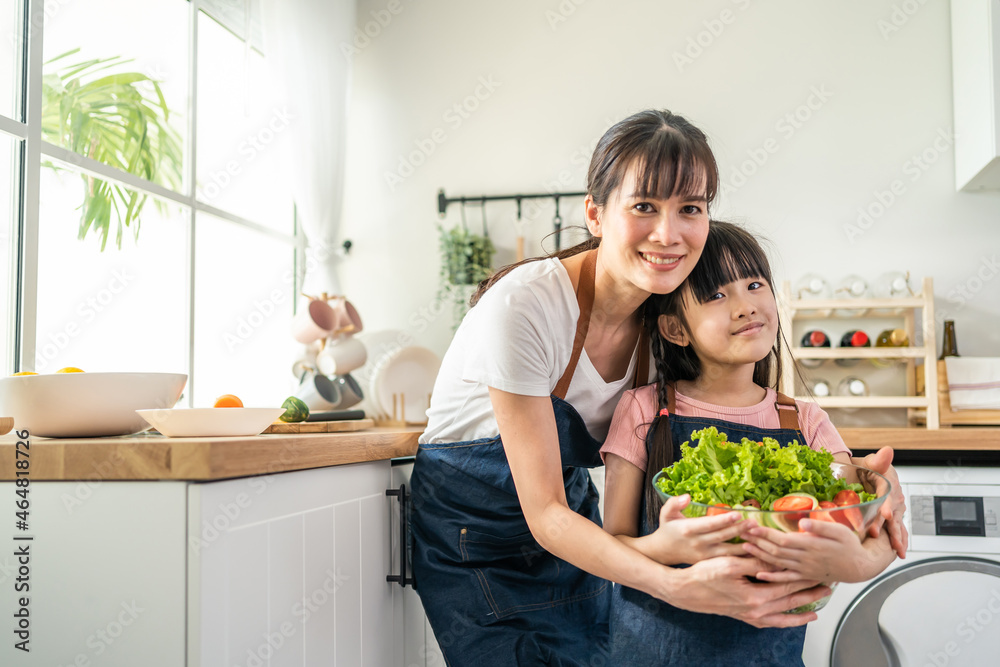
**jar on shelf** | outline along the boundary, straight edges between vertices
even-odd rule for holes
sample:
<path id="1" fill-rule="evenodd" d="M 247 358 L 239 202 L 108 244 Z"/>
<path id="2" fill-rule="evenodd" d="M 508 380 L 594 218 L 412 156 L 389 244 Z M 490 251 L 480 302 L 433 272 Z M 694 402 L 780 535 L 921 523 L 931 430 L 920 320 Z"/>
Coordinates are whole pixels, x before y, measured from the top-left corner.
<path id="1" fill-rule="evenodd" d="M 860 378 L 851 376 L 843 378 L 838 384 L 837 394 L 841 396 L 854 397 L 864 397 L 869 395 L 869 390 L 867 384 Z"/>
<path id="2" fill-rule="evenodd" d="M 860 330 L 853 329 L 845 332 L 841 338 L 839 348 L 866 348 L 871 347 L 871 343 L 870 339 L 866 333 Z M 856 358 L 848 358 L 844 359 L 835 359 L 835 363 L 840 366 L 847 367 L 856 365 L 861 360 Z"/>
<path id="3" fill-rule="evenodd" d="M 831 396 L 832 390 L 830 384 L 826 379 L 815 379 L 810 382 L 809 388 L 812 395 L 817 398 L 823 398 Z"/>
<path id="4" fill-rule="evenodd" d="M 833 298 L 838 299 L 859 299 L 870 298 L 871 294 L 867 281 L 860 276 L 851 274 L 842 279 L 833 292 Z M 851 317 L 863 315 L 867 310 L 864 308 L 841 308 L 836 310 L 836 314 L 846 317 Z"/>

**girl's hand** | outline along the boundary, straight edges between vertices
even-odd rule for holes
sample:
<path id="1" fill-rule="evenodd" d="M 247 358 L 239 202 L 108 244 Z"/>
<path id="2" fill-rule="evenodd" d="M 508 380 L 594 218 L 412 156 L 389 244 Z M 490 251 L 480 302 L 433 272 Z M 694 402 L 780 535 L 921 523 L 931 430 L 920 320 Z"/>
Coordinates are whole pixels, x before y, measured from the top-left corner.
<path id="1" fill-rule="evenodd" d="M 861 542 L 853 531 L 845 526 L 832 522 L 803 519 L 799 524 L 801 533 L 786 533 L 770 528 L 756 527 L 745 535 L 746 542 L 743 546 L 748 553 L 785 572 L 762 572 L 755 576 L 764 581 L 780 582 L 806 578 L 824 581 L 860 582 L 868 580 L 883 571 L 895 557 L 888 536 L 884 533 L 879 537 Z"/>
<path id="2" fill-rule="evenodd" d="M 690 503 L 690 495 L 685 495 L 669 498 L 660 511 L 658 529 L 648 536 L 649 544 L 648 556 L 664 564 L 692 564 L 705 559 L 721 556 L 741 556 L 745 553 L 740 545 L 729 543 L 731 539 L 742 535 L 756 524 L 748 521 L 741 521 L 742 517 L 739 512 L 727 512 L 716 516 L 692 518 L 683 517 L 682 510 Z"/>
<path id="3" fill-rule="evenodd" d="M 796 627 L 817 619 L 815 612 L 789 615 L 785 612 L 815 601 L 830 594 L 830 589 L 814 580 L 797 580 L 778 583 L 753 583 L 747 578 L 774 568 L 768 564 L 755 558 L 741 557 L 719 557 L 701 561 L 688 568 L 673 570 L 672 575 L 678 580 L 665 600 L 674 606 L 691 611 L 729 616 L 759 628 L 768 627 Z"/>
<path id="4" fill-rule="evenodd" d="M 903 515 L 905 511 L 905 501 L 897 474 L 891 463 L 893 456 L 893 451 L 891 447 L 883 447 L 877 452 L 860 459 L 853 459 L 854 464 L 880 473 L 886 477 L 892 485 L 891 494 L 881 506 L 876 520 L 869 529 L 868 533 L 872 537 L 877 537 L 884 522 L 888 532 L 891 545 L 900 558 L 905 558 L 908 542 L 908 534 L 903 523 Z M 879 494 L 884 483 L 880 479 L 876 484 L 875 492 Z"/>

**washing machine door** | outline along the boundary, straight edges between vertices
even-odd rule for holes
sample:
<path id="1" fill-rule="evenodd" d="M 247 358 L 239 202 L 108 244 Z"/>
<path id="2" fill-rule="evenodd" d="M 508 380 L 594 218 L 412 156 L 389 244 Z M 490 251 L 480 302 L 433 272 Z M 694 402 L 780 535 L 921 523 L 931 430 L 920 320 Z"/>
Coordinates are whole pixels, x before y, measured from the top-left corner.
<path id="1" fill-rule="evenodd" d="M 975 557 L 947 556 L 917 561 L 890 571 L 874 581 L 851 603 L 835 631 L 830 660 L 831 667 L 900 667 L 997 665 L 1000 633 L 1000 563 Z"/>

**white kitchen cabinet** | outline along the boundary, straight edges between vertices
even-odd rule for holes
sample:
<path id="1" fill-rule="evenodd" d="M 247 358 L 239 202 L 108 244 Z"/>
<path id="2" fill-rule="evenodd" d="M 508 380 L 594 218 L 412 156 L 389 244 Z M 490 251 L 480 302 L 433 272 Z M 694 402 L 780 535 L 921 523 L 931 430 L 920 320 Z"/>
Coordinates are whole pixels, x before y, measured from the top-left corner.
<path id="1" fill-rule="evenodd" d="M 393 665 L 400 667 L 442 667 L 446 664 L 425 615 L 420 599 L 412 586 L 401 587 L 397 584 L 392 584 L 393 610 Z M 398 506 L 394 500 L 390 518 L 391 566 L 392 573 L 398 575 L 400 571 L 400 539 Z M 408 490 L 413 465 L 409 462 L 397 461 L 392 464 L 390 488 L 398 490 L 402 484 Z M 407 576 L 413 575 L 407 564 Z"/>
<path id="2" fill-rule="evenodd" d="M 1000 7 L 992 0 L 951 0 L 952 57 L 955 136 L 956 188 L 964 191 L 987 190 L 1000 190 Z"/>
<path id="3" fill-rule="evenodd" d="M 443 665 L 414 590 L 386 582 L 387 573 L 396 571 L 399 561 L 390 558 L 390 528 L 398 550 L 398 502 L 386 496 L 386 489 L 408 480 L 408 466 L 392 468 L 387 460 L 212 482 L 158 481 L 128 482 L 36 482 L 31 485 L 31 629 L 31 653 L 16 651 L 11 640 L 0 643 L 0 664 L 24 666 L 191 667 L 373 666 L 428 667 Z M 0 558 L 0 614 L 12 620 L 16 602 L 12 593 L 18 565 L 10 546 Z M 2 482 L 0 497 L 14 498 L 14 484 Z"/>
<path id="4" fill-rule="evenodd" d="M 385 579 L 389 566 L 389 504 L 386 494 L 390 463 L 382 461 L 225 481 L 188 485 L 188 527 L 191 570 L 187 583 L 190 604 L 188 667 L 213 667 L 217 665 L 267 665 L 271 667 L 322 665 L 383 667 L 392 664 L 392 589 Z"/>

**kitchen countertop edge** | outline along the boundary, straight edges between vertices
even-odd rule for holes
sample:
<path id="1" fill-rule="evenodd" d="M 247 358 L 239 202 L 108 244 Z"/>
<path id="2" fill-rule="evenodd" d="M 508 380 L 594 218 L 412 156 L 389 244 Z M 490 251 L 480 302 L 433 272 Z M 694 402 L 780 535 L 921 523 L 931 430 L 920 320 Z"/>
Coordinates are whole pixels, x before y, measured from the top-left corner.
<path id="1" fill-rule="evenodd" d="M 414 455 L 422 427 L 388 428 L 375 427 L 364 431 L 308 434 L 265 434 L 251 437 L 169 438 L 153 434 L 102 438 L 68 439 L 30 438 L 27 458 L 16 456 L 17 440 L 9 435 L 0 440 L 0 482 L 17 480 L 16 458 L 30 461 L 28 478 L 32 481 L 150 481 L 154 480 L 209 481 L 383 460 Z"/>

